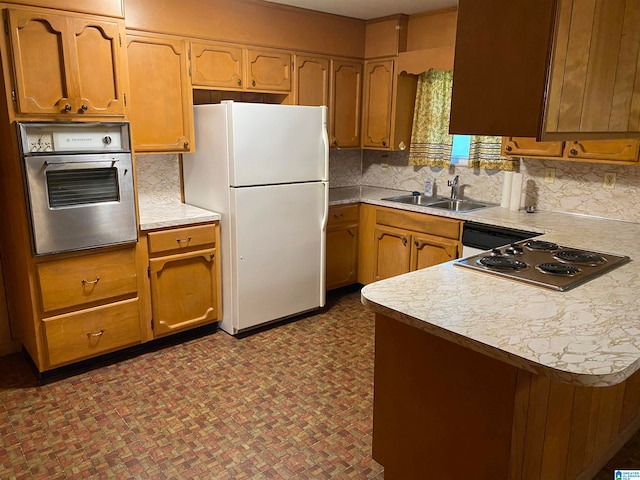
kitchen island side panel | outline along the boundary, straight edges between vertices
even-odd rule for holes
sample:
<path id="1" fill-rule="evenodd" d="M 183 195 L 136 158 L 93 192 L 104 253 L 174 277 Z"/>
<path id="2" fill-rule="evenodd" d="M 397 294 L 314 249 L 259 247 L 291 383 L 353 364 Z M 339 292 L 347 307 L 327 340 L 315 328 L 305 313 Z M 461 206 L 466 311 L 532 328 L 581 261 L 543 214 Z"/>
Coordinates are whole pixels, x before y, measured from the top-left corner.
<path id="1" fill-rule="evenodd" d="M 385 479 L 457 478 L 516 479 L 520 480 L 591 479 L 640 427 L 640 371 L 623 382 L 608 387 L 588 387 L 571 385 L 546 376 L 534 374 L 430 334 L 381 314 L 376 314 L 374 398 L 373 458 L 385 467 Z"/>

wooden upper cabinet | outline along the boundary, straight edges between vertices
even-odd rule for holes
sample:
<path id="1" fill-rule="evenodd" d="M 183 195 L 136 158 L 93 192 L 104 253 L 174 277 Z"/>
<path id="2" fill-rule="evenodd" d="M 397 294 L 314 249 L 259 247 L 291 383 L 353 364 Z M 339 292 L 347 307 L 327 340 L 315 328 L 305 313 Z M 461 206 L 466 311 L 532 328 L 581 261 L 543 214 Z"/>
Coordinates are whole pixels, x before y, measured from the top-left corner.
<path id="1" fill-rule="evenodd" d="M 368 149 L 395 150 L 405 150 L 410 144 L 416 93 L 417 89 L 417 76 L 403 72 L 397 74 L 395 60 L 382 60 L 365 63 L 362 139 L 362 147 Z"/>
<path id="2" fill-rule="evenodd" d="M 132 33 L 127 35 L 127 50 L 128 54 L 131 90 L 130 101 L 130 115 L 133 147 L 137 151 L 162 152 L 189 152 L 193 147 L 193 101 L 188 71 L 187 46 L 186 41 L 180 38 L 161 35 Z"/>
<path id="3" fill-rule="evenodd" d="M 247 79 L 248 83 L 247 88 L 253 90 L 268 91 L 287 92 L 291 90 L 292 59 L 291 54 L 267 50 L 247 49 Z"/>
<path id="4" fill-rule="evenodd" d="M 637 165 L 639 161 L 639 141 L 635 139 L 593 140 L 580 140 L 564 142 L 539 142 L 532 138 L 503 137 L 502 144 L 502 153 L 507 156 L 528 157 L 540 157 L 553 160 L 567 160 L 572 161 L 617 164 L 630 164 Z"/>
<path id="5" fill-rule="evenodd" d="M 193 86 L 216 87 L 228 89 L 236 89 L 243 88 L 243 49 L 239 47 L 231 46 L 219 43 L 211 42 L 202 43 L 192 42 L 191 47 L 192 82 Z"/>
<path id="6" fill-rule="evenodd" d="M 329 106 L 329 70 L 330 64 L 329 59 L 325 58 L 296 55 L 294 65 L 294 92 L 296 105 L 317 106 Z"/>
<path id="7" fill-rule="evenodd" d="M 518 137 L 502 137 L 502 148 L 505 155 L 528 157 L 534 156 L 553 157 L 562 157 L 564 144 L 563 142 L 539 142 L 534 139 L 536 138 Z"/>
<path id="8" fill-rule="evenodd" d="M 640 37 L 637 32 L 640 21 L 640 2 L 636 0 L 500 0 L 489 3 L 472 0 L 459 0 L 450 133 L 534 137 L 540 140 L 563 140 L 633 138 L 640 136 L 640 82 L 636 81 L 640 57 Z"/>
<path id="9" fill-rule="evenodd" d="M 388 148 L 390 144 L 392 105 L 393 81 L 394 73 L 392 60 L 376 62 L 369 62 L 365 64 L 363 113 L 362 143 L 363 147 L 379 147 Z"/>
<path id="10" fill-rule="evenodd" d="M 66 15 L 39 11 L 17 10 L 8 10 L 9 31 L 14 71 L 14 95 L 18 114 L 123 116 L 125 111 L 123 80 L 123 45 L 124 29 L 122 21 L 78 15 Z"/>
<path id="11" fill-rule="evenodd" d="M 408 16 L 404 15 L 397 15 L 380 19 L 367 20 L 365 28 L 365 59 L 370 59 L 384 57 L 395 56 L 402 52 L 406 51 L 407 45 L 407 36 Z"/>
<path id="12" fill-rule="evenodd" d="M 234 91 L 287 92 L 291 91 L 292 63 L 292 56 L 288 53 L 272 50 L 250 49 L 237 45 L 218 42 L 191 42 L 190 51 L 192 74 L 192 86 L 197 87 Z"/>
<path id="13" fill-rule="evenodd" d="M 638 152 L 639 144 L 638 140 L 632 139 L 624 139 L 626 140 L 579 141 L 565 142 L 565 156 L 569 159 L 591 160 L 596 161 L 601 160 L 605 160 L 609 163 L 628 162 L 638 163 Z"/>
<path id="14" fill-rule="evenodd" d="M 333 59 L 331 65 L 330 122 L 330 141 L 332 146 L 342 148 L 360 146 L 360 122 L 362 78 L 362 63 L 357 61 L 350 61 Z"/>

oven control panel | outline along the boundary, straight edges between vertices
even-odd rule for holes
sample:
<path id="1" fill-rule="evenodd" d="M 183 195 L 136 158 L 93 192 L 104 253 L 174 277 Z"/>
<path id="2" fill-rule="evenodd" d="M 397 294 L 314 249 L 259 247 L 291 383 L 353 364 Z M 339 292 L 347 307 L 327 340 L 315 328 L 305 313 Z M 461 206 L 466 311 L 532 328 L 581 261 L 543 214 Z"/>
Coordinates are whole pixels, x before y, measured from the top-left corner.
<path id="1" fill-rule="evenodd" d="M 121 122 L 119 123 L 19 123 L 21 143 L 23 154 L 44 154 L 84 152 L 130 152 L 129 139 L 129 130 L 128 123 Z"/>

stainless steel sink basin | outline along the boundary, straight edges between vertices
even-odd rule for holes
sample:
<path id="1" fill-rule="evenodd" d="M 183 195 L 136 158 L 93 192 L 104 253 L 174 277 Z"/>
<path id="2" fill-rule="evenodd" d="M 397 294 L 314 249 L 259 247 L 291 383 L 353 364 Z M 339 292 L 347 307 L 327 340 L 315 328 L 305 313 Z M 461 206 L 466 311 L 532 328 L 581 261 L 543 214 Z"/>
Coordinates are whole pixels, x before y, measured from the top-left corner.
<path id="1" fill-rule="evenodd" d="M 421 195 L 404 195 L 400 196 L 396 196 L 381 199 L 384 200 L 391 201 L 401 203 L 413 205 L 426 206 L 430 203 L 432 203 L 437 200 L 433 196 Z"/>
<path id="2" fill-rule="evenodd" d="M 483 208 L 489 205 L 468 200 L 460 200 L 444 200 L 425 205 L 434 208 L 438 208 L 447 210 L 452 211 L 461 212 L 473 210 Z"/>
<path id="3" fill-rule="evenodd" d="M 436 197 L 424 195 L 402 195 L 381 199 L 384 200 L 413 205 L 424 206 L 458 212 L 463 212 L 486 207 L 489 205 L 469 200 L 457 199 L 459 200 L 444 199 L 441 197 Z"/>

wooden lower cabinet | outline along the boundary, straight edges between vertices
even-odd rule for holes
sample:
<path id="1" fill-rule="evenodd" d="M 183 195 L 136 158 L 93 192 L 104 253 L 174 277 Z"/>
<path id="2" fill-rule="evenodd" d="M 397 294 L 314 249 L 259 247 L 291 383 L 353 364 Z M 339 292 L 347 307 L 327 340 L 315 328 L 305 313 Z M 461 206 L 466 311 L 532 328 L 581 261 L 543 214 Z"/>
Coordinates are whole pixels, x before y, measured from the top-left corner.
<path id="1" fill-rule="evenodd" d="M 576 386 L 539 374 L 535 374 L 380 314 L 376 314 L 372 456 L 384 467 L 385 480 L 421 480 L 427 478 L 455 478 L 557 480 L 591 479 L 640 427 L 640 371 L 618 384 L 601 387 Z"/>
<path id="2" fill-rule="evenodd" d="M 42 261 L 36 265 L 37 281 L 40 294 L 40 317 L 42 354 L 43 362 L 35 358 L 38 368 L 42 371 L 79 361 L 138 344 L 143 341 L 141 328 L 135 253 L 134 247 Z"/>
<path id="3" fill-rule="evenodd" d="M 458 258 L 461 251 L 461 234 L 462 222 L 455 220 L 424 214 L 381 207 L 377 207 L 375 217 L 375 226 L 373 230 L 373 248 L 370 253 L 371 259 L 373 280 L 376 281 L 434 265 Z"/>
<path id="4" fill-rule="evenodd" d="M 328 290 L 352 284 L 357 283 L 358 241 L 358 204 L 353 204 L 332 206 L 329 210 L 329 217 L 326 236 L 326 289 Z"/>
<path id="5" fill-rule="evenodd" d="M 88 358 L 140 343 L 141 339 L 138 298 L 122 301 L 44 319 L 44 334 L 49 366 L 54 367 L 74 362 L 83 358 Z"/>
<path id="6" fill-rule="evenodd" d="M 148 270 L 150 280 L 153 337 L 160 337 L 216 321 L 221 318 L 221 294 L 219 252 L 219 225 L 211 224 L 162 230 L 148 233 L 147 237 L 150 257 Z"/>

